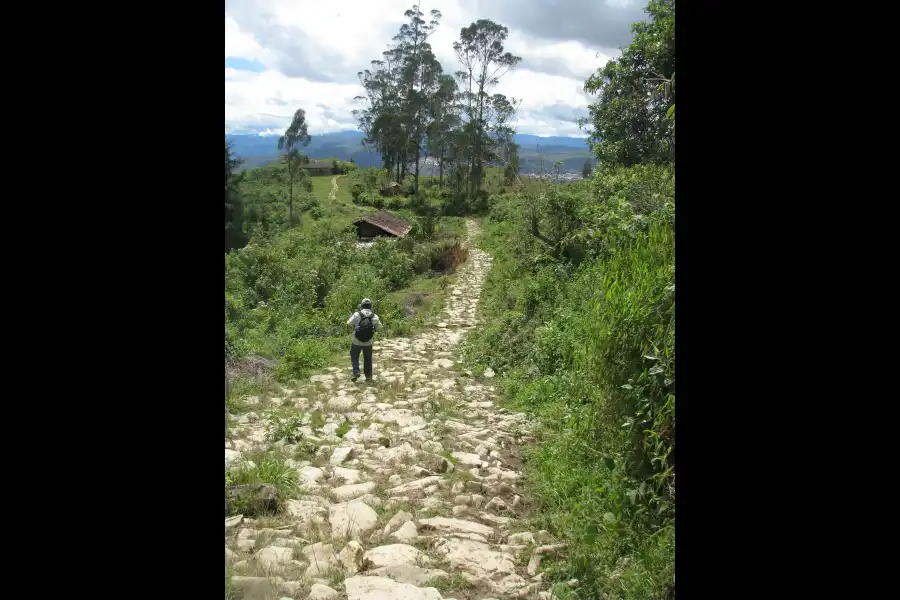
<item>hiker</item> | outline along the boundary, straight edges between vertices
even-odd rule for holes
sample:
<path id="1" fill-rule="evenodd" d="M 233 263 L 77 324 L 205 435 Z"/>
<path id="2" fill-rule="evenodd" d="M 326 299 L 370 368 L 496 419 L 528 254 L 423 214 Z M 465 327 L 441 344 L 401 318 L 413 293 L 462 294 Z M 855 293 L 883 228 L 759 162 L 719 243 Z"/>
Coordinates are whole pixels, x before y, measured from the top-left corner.
<path id="1" fill-rule="evenodd" d="M 347 325 L 354 328 L 350 352 L 353 374 L 350 380 L 355 381 L 360 377 L 359 358 L 360 350 L 364 357 L 364 372 L 367 382 L 372 380 L 372 358 L 374 333 L 381 329 L 382 324 L 379 318 L 372 310 L 372 301 L 365 297 L 359 305 L 359 310 L 353 313 L 347 321 Z"/>

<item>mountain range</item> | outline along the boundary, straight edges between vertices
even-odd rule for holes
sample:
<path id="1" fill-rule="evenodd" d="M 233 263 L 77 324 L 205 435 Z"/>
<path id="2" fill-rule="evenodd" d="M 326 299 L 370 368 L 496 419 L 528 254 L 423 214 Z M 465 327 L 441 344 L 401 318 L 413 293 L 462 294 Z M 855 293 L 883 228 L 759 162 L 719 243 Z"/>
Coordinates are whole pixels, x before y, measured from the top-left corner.
<path id="1" fill-rule="evenodd" d="M 550 171 L 557 160 L 562 161 L 562 171 L 580 173 L 585 161 L 596 162 L 584 138 L 564 137 L 557 136 L 545 137 L 528 134 L 516 134 L 514 140 L 520 147 L 520 171 L 525 174 L 540 171 L 540 155 L 544 158 L 544 171 Z M 352 130 L 312 136 L 311 145 L 301 150 L 311 158 L 337 158 L 343 160 L 351 159 L 361 167 L 382 166 L 380 154 L 364 149 L 362 145 L 363 132 Z M 234 153 L 244 160 L 244 168 L 267 164 L 278 160 L 277 136 L 261 136 L 256 134 L 232 135 L 226 134 L 225 138 L 231 143 Z"/>

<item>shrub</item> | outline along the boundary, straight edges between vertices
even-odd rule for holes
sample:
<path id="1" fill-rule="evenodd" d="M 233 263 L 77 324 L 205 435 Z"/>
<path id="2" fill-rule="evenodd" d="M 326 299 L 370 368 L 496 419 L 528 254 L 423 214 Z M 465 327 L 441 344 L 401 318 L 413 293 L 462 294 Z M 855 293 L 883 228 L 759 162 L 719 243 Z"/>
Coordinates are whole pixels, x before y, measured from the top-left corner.
<path id="1" fill-rule="evenodd" d="M 505 398 L 515 406 L 535 414 L 540 424 L 540 442 L 528 459 L 529 476 L 542 507 L 539 517 L 547 528 L 571 543 L 566 560 L 551 565 L 545 577 L 551 581 L 579 579 L 578 595 L 583 597 L 664 598 L 674 586 L 674 407 L 674 275 L 674 173 L 660 166 L 598 169 L 591 182 L 548 191 L 541 206 L 541 230 L 579 247 L 580 260 L 530 235 L 530 207 L 526 196 L 511 194 L 493 196 L 482 242 L 494 254 L 494 265 L 486 281 L 482 309 L 490 325 L 469 335 L 463 358 L 475 369 L 489 366 L 505 377 Z"/>
<path id="2" fill-rule="evenodd" d="M 350 189 L 351 197 L 355 203 L 360 203 L 360 198 L 366 190 L 365 186 L 359 182 L 351 184 Z"/>

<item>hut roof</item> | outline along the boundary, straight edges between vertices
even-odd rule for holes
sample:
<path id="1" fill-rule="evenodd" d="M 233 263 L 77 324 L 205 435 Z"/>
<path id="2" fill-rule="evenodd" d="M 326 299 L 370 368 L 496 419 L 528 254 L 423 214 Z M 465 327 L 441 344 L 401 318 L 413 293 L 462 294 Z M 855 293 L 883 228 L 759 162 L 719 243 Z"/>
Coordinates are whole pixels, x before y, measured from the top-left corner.
<path id="1" fill-rule="evenodd" d="M 366 215 L 356 222 L 366 222 L 392 234 L 398 237 L 405 237 L 412 228 L 411 224 L 387 212 L 382 211 Z"/>
<path id="2" fill-rule="evenodd" d="M 333 169 L 333 163 L 331 162 L 316 160 L 311 160 L 308 164 L 303 166 L 303 168 L 310 169 Z"/>

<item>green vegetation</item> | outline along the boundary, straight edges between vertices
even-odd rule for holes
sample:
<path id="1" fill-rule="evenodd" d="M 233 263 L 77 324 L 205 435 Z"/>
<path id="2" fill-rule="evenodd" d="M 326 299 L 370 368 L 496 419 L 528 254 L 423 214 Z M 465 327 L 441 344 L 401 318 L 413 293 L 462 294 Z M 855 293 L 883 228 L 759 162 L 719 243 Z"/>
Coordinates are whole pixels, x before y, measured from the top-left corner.
<path id="1" fill-rule="evenodd" d="M 538 444 L 530 450 L 529 471 L 539 524 L 570 544 L 566 554 L 548 564 L 546 580 L 562 582 L 578 578 L 578 587 L 559 586 L 559 597 L 674 598 L 675 494 L 675 248 L 674 153 L 674 124 L 664 103 L 674 100 L 672 89 L 648 83 L 650 105 L 662 107 L 644 114 L 638 139 L 618 140 L 610 133 L 610 120 L 621 101 L 616 89 L 604 88 L 591 110 L 596 153 L 602 162 L 589 181 L 561 185 L 530 181 L 510 192 L 492 196 L 481 243 L 495 258 L 485 286 L 481 308 L 488 326 L 469 335 L 463 357 L 476 372 L 489 366 L 502 375 L 505 399 L 512 407 L 533 413 L 539 421 Z M 663 78 L 674 79 L 674 49 L 667 37 L 674 29 L 674 2 L 651 2 L 653 25 L 635 25 L 636 37 L 621 63 L 600 70 L 624 78 L 638 47 L 670 48 L 671 56 L 653 55 Z"/>
<path id="2" fill-rule="evenodd" d="M 621 58 L 611 61 L 586 81 L 585 92 L 599 95 L 600 101 L 589 106 L 589 117 L 582 122 L 591 124 L 590 143 L 601 162 L 628 166 L 646 162 L 673 165 L 675 153 L 675 0 L 650 0 L 647 11 L 651 18 L 648 22 L 635 23 L 632 27 L 634 38 L 632 44 L 624 49 Z"/>
<path id="3" fill-rule="evenodd" d="M 302 432 L 299 431 L 302 426 L 303 414 L 294 414 L 283 418 L 274 414 L 269 416 L 270 424 L 272 428 L 270 437 L 272 441 L 284 440 L 287 444 L 296 444 L 302 440 Z"/>
<path id="4" fill-rule="evenodd" d="M 226 142 L 226 249 L 230 232 L 246 236 L 250 244 L 226 254 L 226 352 L 231 358 L 254 354 L 277 359 L 277 378 L 287 381 L 324 366 L 334 352 L 346 353 L 345 319 L 363 296 L 374 297 L 388 335 L 405 335 L 440 305 L 449 277 L 433 277 L 466 259 L 459 242 L 462 215 L 484 215 L 480 245 L 494 256 L 480 307 L 485 326 L 468 334 L 462 358 L 475 373 L 492 367 L 508 404 L 537 418 L 537 444 L 528 450 L 530 519 L 568 545 L 564 553 L 544 559 L 544 577 L 559 598 L 674 599 L 675 495 L 675 253 L 674 0 L 650 0 L 648 23 L 634 24 L 634 42 L 587 81 L 584 89 L 598 95 L 585 122 L 598 165 L 579 159 L 585 181 L 562 183 L 562 159 L 545 160 L 549 180 L 523 180 L 519 175 L 520 151 L 511 141 L 512 101 L 489 92 L 496 80 L 478 74 L 512 69 L 519 59 L 503 51 L 507 28 L 483 19 L 462 30 L 454 47 L 462 65 L 456 80 L 444 75 L 427 41 L 441 17 L 435 10 L 427 24 L 417 6 L 410 10 L 393 47 L 361 75 L 367 105 L 357 116 L 368 143 L 385 158 L 383 168 L 357 169 L 333 178 L 311 177 L 311 187 L 291 190 L 286 164 L 273 164 L 236 175 Z M 407 218 L 415 226 L 408 237 L 359 249 L 348 225 L 361 214 L 383 208 Z M 228 476 L 289 488 L 291 484 L 261 462 L 248 474 Z M 417 157 L 439 157 L 440 172 L 433 178 L 420 174 Z M 440 584 L 449 593 L 464 592 L 463 582 L 453 576 Z M 297 423 L 278 422 L 275 434 L 290 440 Z M 421 407 L 430 415 L 450 416 L 449 407 L 436 403 Z M 473 477 L 458 469 L 446 477 L 451 483 Z M 325 423 L 316 412 L 310 417 L 313 430 Z M 253 383 L 235 386 L 249 392 Z M 239 405 L 235 391 L 228 402 Z"/>
<path id="5" fill-rule="evenodd" d="M 384 162 L 385 175 L 400 184 L 411 170 L 413 192 L 418 193 L 420 186 L 420 171 L 424 158 L 430 156 L 439 163 L 438 188 L 442 190 L 446 179 L 452 201 L 445 204 L 455 209 L 444 214 L 462 214 L 485 209 L 488 195 L 482 188 L 486 166 L 509 159 L 514 131 L 511 125 L 517 106 L 516 102 L 492 91 L 504 74 L 515 67 L 522 59 L 503 50 L 509 29 L 490 20 L 481 19 L 462 29 L 453 47 L 458 60 L 455 76 L 446 75 L 428 40 L 438 27 L 442 14 L 436 10 L 429 11 L 430 20 L 426 21 L 418 5 L 404 13 L 407 20 L 393 39 L 394 43 L 359 76 L 365 91 L 365 108 L 354 112 L 365 135 L 364 145 L 379 152 Z"/>
<path id="6" fill-rule="evenodd" d="M 285 457 L 275 453 L 251 453 L 245 456 L 246 461 L 225 471 L 225 482 L 226 488 L 233 488 L 237 486 L 268 484 L 274 487 L 276 492 L 276 506 L 280 505 L 283 501 L 297 495 L 298 477 L 297 471 L 285 465 Z M 258 511 L 254 504 L 252 495 L 234 497 L 230 506 L 231 514 L 254 514 Z"/>
<path id="7" fill-rule="evenodd" d="M 226 299 L 225 312 L 226 356 L 234 359 L 251 354 L 277 360 L 276 375 L 282 381 L 299 378 L 327 364 L 333 355 L 347 351 L 346 319 L 363 297 L 372 297 L 385 326 L 382 335 L 405 335 L 425 320 L 442 301 L 445 279 L 465 257 L 457 239 L 465 228 L 460 218 L 444 216 L 414 200 L 400 199 L 398 215 L 415 225 L 406 239 L 378 239 L 371 248 L 358 248 L 352 222 L 371 209 L 352 204 L 347 184 L 366 178 L 368 170 L 343 169 L 349 174 L 321 177 L 298 176 L 309 185 L 293 185 L 290 160 L 297 160 L 291 148 L 286 161 L 246 170 L 226 184 L 226 232 L 239 232 L 249 243 L 226 254 Z M 226 143 L 226 180 L 231 164 Z M 427 304 L 427 311 L 417 309 Z"/>

